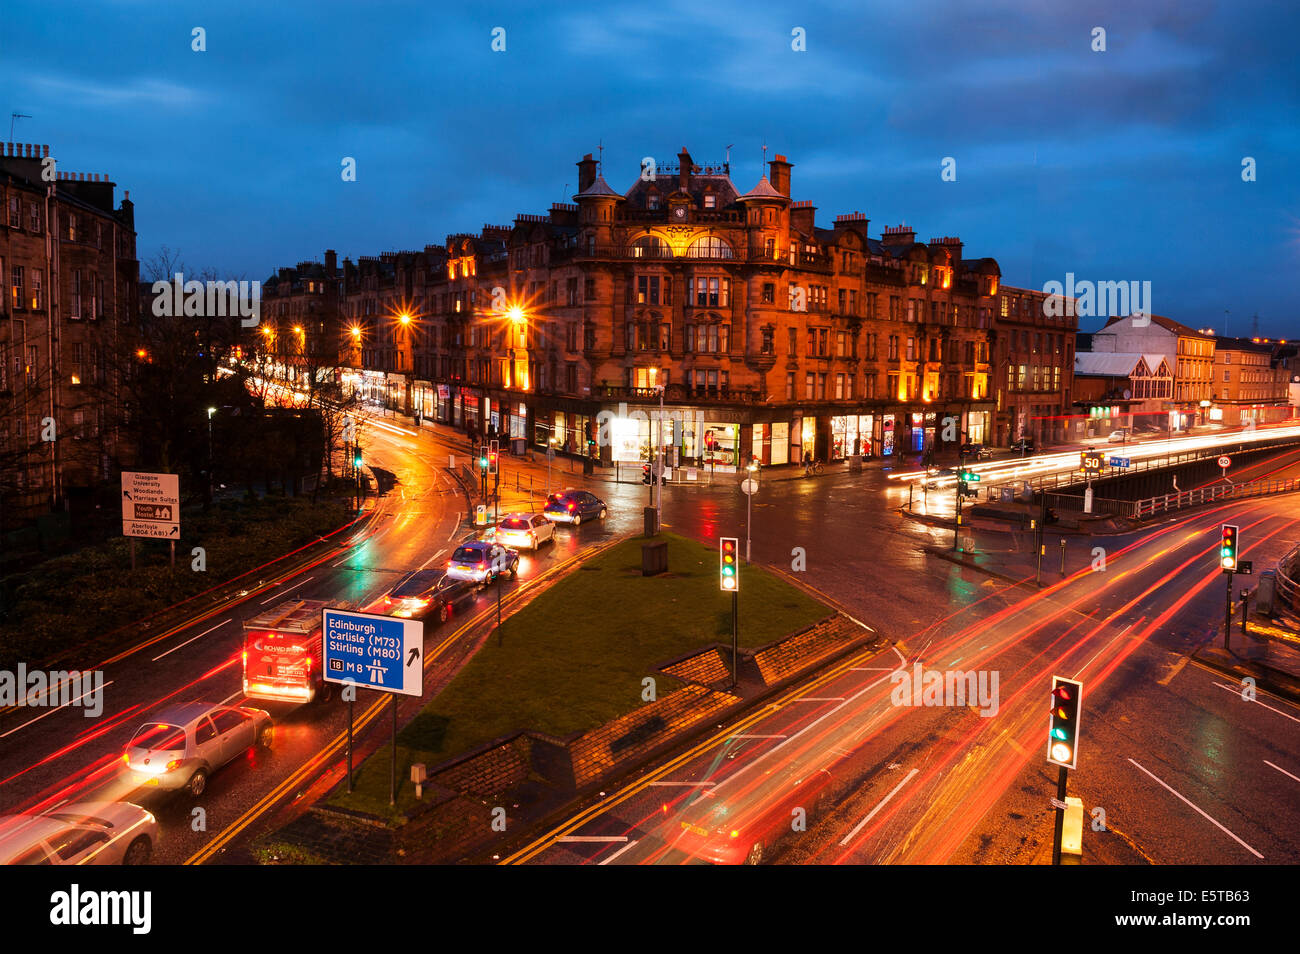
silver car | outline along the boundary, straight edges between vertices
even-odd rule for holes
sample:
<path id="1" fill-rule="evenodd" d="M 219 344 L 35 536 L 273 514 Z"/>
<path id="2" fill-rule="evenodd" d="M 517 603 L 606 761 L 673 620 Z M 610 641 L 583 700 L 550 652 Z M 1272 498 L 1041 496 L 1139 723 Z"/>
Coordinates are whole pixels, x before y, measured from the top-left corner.
<path id="1" fill-rule="evenodd" d="M 208 776 L 255 746 L 271 748 L 273 728 L 270 714 L 260 709 L 194 702 L 167 709 L 138 730 L 127 745 L 124 757 L 124 768 L 137 784 L 171 790 L 184 789 L 196 799 L 206 788 Z"/>
<path id="2" fill-rule="evenodd" d="M 144 864 L 149 860 L 157 834 L 157 823 L 154 815 L 139 806 L 125 802 L 83 802 L 59 806 L 56 810 L 40 815 L 19 815 L 0 817 L 0 865 Z"/>

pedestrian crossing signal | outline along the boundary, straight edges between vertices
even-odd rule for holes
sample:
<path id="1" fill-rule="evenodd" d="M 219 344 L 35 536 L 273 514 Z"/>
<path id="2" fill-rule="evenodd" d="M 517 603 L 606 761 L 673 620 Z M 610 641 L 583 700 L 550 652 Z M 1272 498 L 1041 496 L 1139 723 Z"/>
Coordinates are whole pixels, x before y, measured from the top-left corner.
<path id="1" fill-rule="evenodd" d="M 720 586 L 723 591 L 732 592 L 738 592 L 738 538 L 720 538 Z"/>

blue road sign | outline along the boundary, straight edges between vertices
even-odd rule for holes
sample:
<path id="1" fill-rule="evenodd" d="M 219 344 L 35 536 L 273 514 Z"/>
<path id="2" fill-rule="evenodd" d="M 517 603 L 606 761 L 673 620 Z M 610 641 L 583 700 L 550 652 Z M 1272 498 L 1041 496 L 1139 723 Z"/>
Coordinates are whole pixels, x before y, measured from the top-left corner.
<path id="1" fill-rule="evenodd" d="M 418 696 L 422 694 L 423 676 L 423 623 L 419 621 L 326 608 L 322 612 L 323 665 L 325 682 L 354 683 L 359 687 Z"/>
<path id="2" fill-rule="evenodd" d="M 1131 466 L 1131 459 L 1126 457 L 1109 457 L 1109 466 L 1121 468 L 1127 468 Z"/>

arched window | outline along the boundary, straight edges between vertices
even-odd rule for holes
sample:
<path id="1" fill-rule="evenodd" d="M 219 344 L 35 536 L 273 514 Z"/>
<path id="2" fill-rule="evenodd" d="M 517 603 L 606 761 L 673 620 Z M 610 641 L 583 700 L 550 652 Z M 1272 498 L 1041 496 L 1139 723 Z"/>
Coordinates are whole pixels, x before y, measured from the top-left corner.
<path id="1" fill-rule="evenodd" d="M 671 248 L 659 236 L 649 235 L 644 235 L 635 240 L 632 245 L 632 258 L 672 258 Z"/>
<path id="2" fill-rule="evenodd" d="M 691 243 L 687 250 L 687 257 L 694 258 L 723 259 L 730 259 L 734 257 L 733 249 L 721 238 L 714 236 L 706 236 Z"/>

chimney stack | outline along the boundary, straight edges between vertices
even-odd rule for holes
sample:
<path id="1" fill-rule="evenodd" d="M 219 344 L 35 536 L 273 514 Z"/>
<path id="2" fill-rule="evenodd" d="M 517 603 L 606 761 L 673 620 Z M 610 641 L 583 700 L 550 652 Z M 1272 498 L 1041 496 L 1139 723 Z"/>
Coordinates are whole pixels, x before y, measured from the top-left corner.
<path id="1" fill-rule="evenodd" d="M 688 192 L 689 188 L 690 178 L 693 167 L 691 156 L 684 145 L 678 156 L 679 162 L 679 190 L 683 192 Z"/>
<path id="2" fill-rule="evenodd" d="M 770 172 L 769 179 L 774 189 L 787 198 L 791 197 L 791 182 L 790 171 L 793 163 L 788 162 L 784 155 L 778 154 L 769 163 Z"/>
<path id="3" fill-rule="evenodd" d="M 578 192 L 581 193 L 594 184 L 597 173 L 597 163 L 592 154 L 588 153 L 577 163 L 578 171 Z"/>

